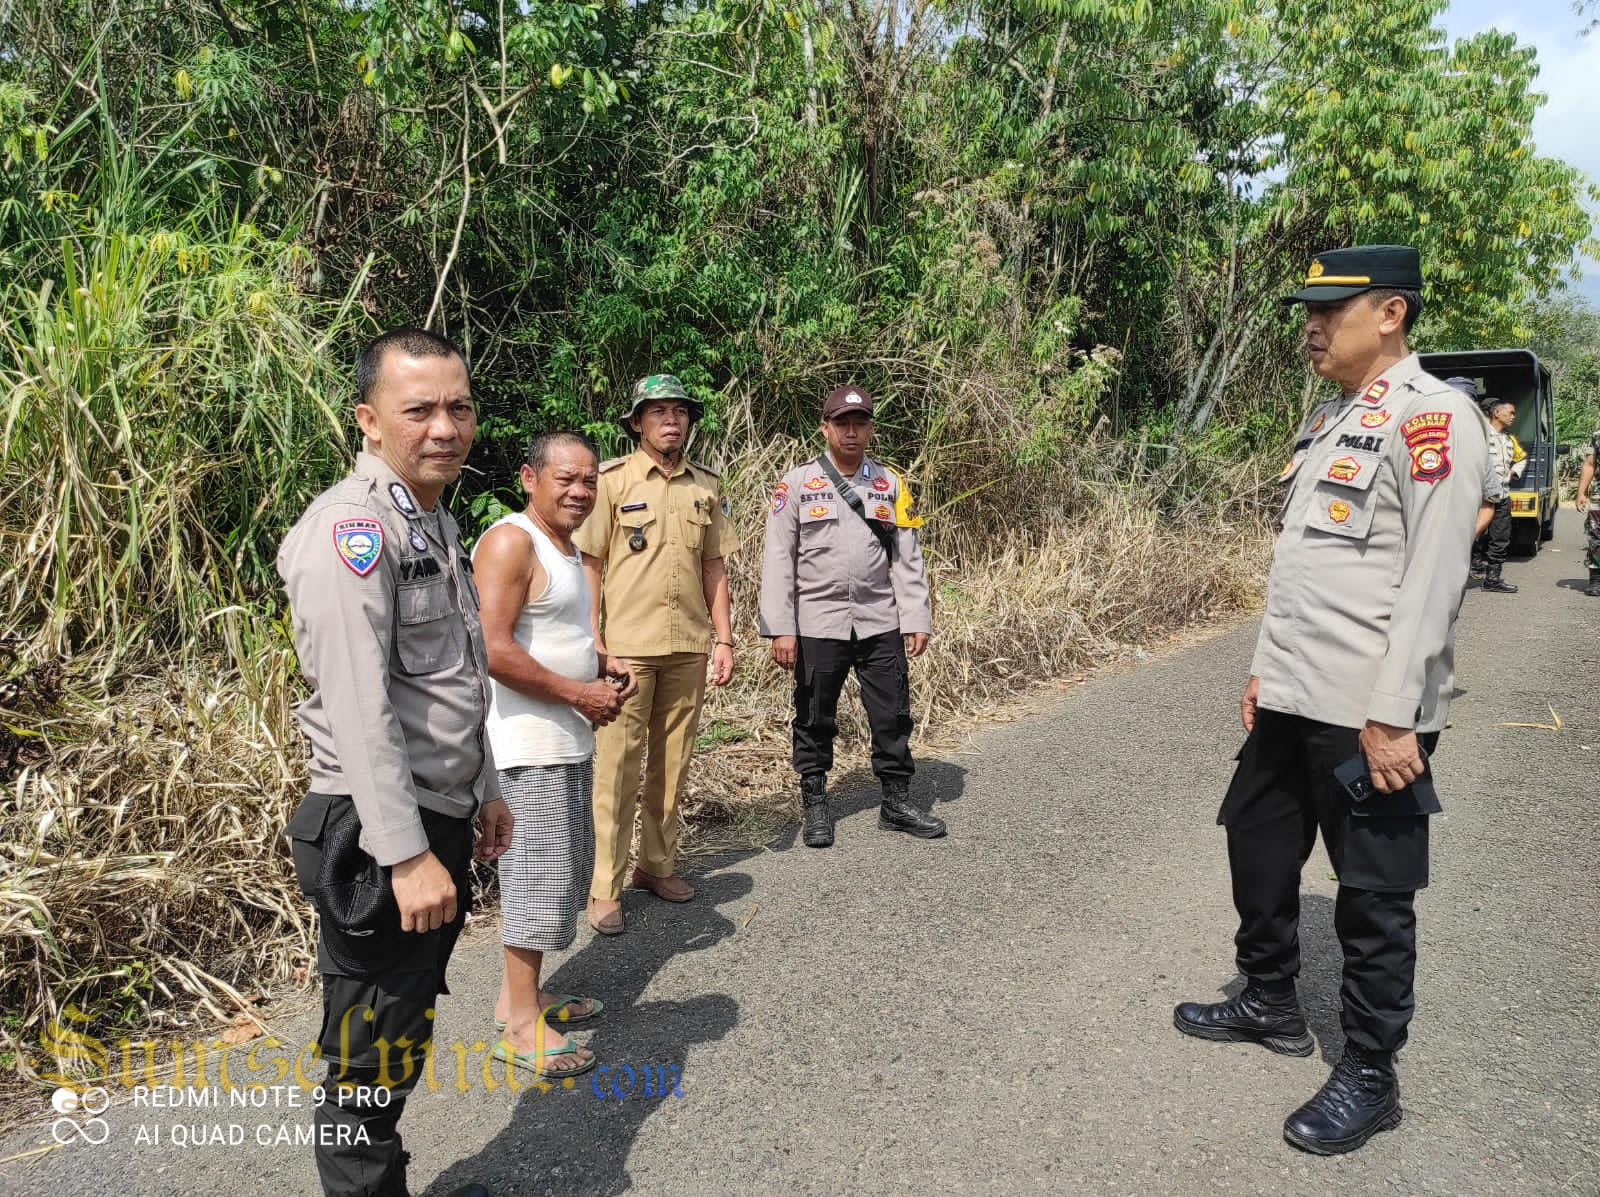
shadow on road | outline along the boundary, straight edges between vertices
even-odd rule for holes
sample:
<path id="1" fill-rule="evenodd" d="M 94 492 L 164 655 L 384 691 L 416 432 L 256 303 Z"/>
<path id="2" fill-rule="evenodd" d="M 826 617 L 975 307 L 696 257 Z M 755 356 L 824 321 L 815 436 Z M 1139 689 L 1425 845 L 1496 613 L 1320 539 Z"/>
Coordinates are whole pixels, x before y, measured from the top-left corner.
<path id="1" fill-rule="evenodd" d="M 967 772 L 965 768 L 937 759 L 925 759 L 917 762 L 916 772 L 911 783 L 911 799 L 925 810 L 943 803 L 953 802 L 963 797 Z M 881 799 L 881 789 L 870 769 L 856 768 L 830 778 L 829 786 L 830 808 L 837 819 L 842 819 L 877 807 Z M 793 843 L 796 828 L 786 828 L 789 844 Z"/>
<path id="2" fill-rule="evenodd" d="M 518 1078 L 530 1086 L 514 1107 L 510 1125 L 473 1156 L 458 1161 L 437 1178 L 426 1193 L 439 1195 L 476 1180 L 494 1191 L 597 1195 L 619 1193 L 631 1187 L 625 1163 L 642 1124 L 664 1104 L 682 1099 L 673 1093 L 675 1079 L 680 1094 L 692 1091 L 695 1077 L 687 1062 L 691 1046 L 721 1039 L 738 1023 L 738 1004 L 727 994 L 713 993 L 682 1001 L 640 1002 L 654 975 L 678 954 L 709 948 L 733 933 L 736 925 L 717 909 L 751 894 L 752 878 L 732 869 L 751 852 L 715 858 L 691 874 L 698 896 L 686 905 L 669 905 L 639 891 L 625 891 L 624 900 L 628 931 L 615 939 L 596 936 L 559 968 L 547 982 L 552 991 L 598 995 L 606 1002 L 606 1010 L 588 1043 L 603 1068 L 577 1078 L 570 1092 L 558 1087 L 542 1093 L 531 1085 L 532 1075 L 521 1071 Z"/>
<path id="3" fill-rule="evenodd" d="M 1334 925 L 1334 901 L 1323 894 L 1302 892 L 1299 928 L 1301 968 L 1297 986 L 1298 998 L 1309 1030 L 1316 1040 L 1322 1059 L 1330 1065 L 1336 1064 L 1343 1052 L 1344 1038 L 1340 1022 L 1340 987 L 1342 978 L 1343 958 Z M 1237 996 L 1245 987 L 1244 977 L 1236 975 L 1220 989 L 1229 998 Z"/>
<path id="4" fill-rule="evenodd" d="M 679 954 L 710 948 L 736 931 L 735 923 L 719 910 L 750 895 L 754 883 L 738 864 L 757 852 L 783 852 L 795 847 L 798 827 L 789 823 L 763 847 L 701 858 L 685 873 L 698 889 L 696 899 L 683 905 L 666 904 L 641 891 L 626 890 L 622 899 L 628 931 L 617 938 L 594 936 L 547 980 L 551 991 L 599 995 L 608 1006 L 587 1043 L 600 1063 L 595 1071 L 575 1079 L 573 1088 L 539 1092 L 526 1071 L 517 1076 L 531 1086 L 517 1101 L 509 1125 L 474 1156 L 458 1160 L 425 1190 L 435 1196 L 476 1180 L 496 1191 L 597 1195 L 621 1193 L 632 1186 L 626 1161 L 645 1121 L 675 1100 L 673 1077 L 681 1094 L 693 1092 L 696 1076 L 688 1058 L 693 1045 L 720 1040 L 739 1023 L 739 1005 L 726 993 L 709 993 L 684 1001 L 640 1002 L 653 977 Z M 962 797 L 967 769 L 938 760 L 920 761 L 911 793 L 925 808 Z M 835 815 L 842 818 L 877 806 L 881 794 L 870 770 L 856 769 L 838 775 L 829 790 Z"/>

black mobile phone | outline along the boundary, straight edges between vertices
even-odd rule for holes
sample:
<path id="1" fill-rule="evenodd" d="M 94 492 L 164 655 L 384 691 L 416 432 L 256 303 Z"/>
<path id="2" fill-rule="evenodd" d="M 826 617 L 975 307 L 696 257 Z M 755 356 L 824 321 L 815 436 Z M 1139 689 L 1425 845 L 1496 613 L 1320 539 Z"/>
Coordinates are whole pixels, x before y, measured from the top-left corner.
<path id="1" fill-rule="evenodd" d="M 1400 803 L 1399 795 L 1409 795 L 1410 801 L 1403 801 L 1403 807 L 1413 809 L 1417 813 L 1436 813 L 1441 809 L 1434 786 L 1428 754 L 1419 750 L 1423 763 L 1423 773 L 1406 787 L 1395 794 L 1386 794 L 1377 790 L 1371 779 L 1364 753 L 1358 752 L 1333 770 L 1335 778 L 1350 797 L 1358 814 L 1369 813 L 1370 808 L 1395 806 Z M 1404 809 L 1391 810 L 1383 809 L 1372 813 L 1405 813 Z M 1374 803 L 1373 798 L 1382 799 Z"/>
<path id="2" fill-rule="evenodd" d="M 1364 754 L 1358 751 L 1355 755 L 1343 762 L 1334 769 L 1334 776 L 1354 803 L 1359 804 L 1367 800 L 1376 790 L 1371 779 Z"/>

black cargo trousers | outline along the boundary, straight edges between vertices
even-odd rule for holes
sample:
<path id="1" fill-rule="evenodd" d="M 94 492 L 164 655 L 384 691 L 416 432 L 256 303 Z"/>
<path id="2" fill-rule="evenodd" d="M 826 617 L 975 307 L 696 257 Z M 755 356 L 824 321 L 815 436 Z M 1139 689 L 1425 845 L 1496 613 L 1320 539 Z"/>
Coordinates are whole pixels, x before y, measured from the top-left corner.
<path id="1" fill-rule="evenodd" d="M 1235 942 L 1239 972 L 1260 981 L 1294 980 L 1301 968 L 1298 935 L 1301 877 L 1319 828 L 1339 882 L 1334 921 L 1344 958 L 1341 1023 L 1348 1042 L 1372 1051 L 1393 1052 L 1404 1044 L 1413 1012 L 1416 952 L 1415 891 L 1428 883 L 1428 816 L 1410 789 L 1352 802 L 1333 771 L 1359 751 L 1359 730 L 1259 708 L 1255 725 L 1240 752 L 1237 768 L 1217 819 L 1226 829 L 1234 903 L 1241 919 Z M 1426 732 L 1417 739 L 1431 757 L 1439 734 Z"/>
<path id="2" fill-rule="evenodd" d="M 794 675 L 793 764 L 800 776 L 829 773 L 833 764 L 833 745 L 837 730 L 837 704 L 850 669 L 855 669 L 871 734 L 873 772 L 880 781 L 909 780 L 915 770 L 908 743 L 914 726 L 910 703 L 909 674 L 903 636 L 898 630 L 861 638 L 852 635 L 848 640 L 798 636 Z"/>
<path id="3" fill-rule="evenodd" d="M 367 934 L 353 935 L 337 925 L 315 893 L 323 861 L 324 828 L 330 827 L 351 801 L 348 797 L 308 793 L 286 827 L 300 889 L 317 906 L 320 918 L 318 960 L 323 986 L 323 1019 L 318 1042 L 328 1067 L 322 1100 L 314 1109 L 315 1157 L 324 1193 L 332 1197 L 407 1197 L 405 1159 L 397 1126 L 408 1097 L 423 1075 L 438 995 L 447 991 L 444 972 L 470 906 L 473 821 L 420 810 L 430 849 L 454 879 L 458 909 L 454 920 L 427 934 L 401 931 L 397 911 L 389 927 Z"/>
<path id="4" fill-rule="evenodd" d="M 1513 524 L 1509 496 L 1496 501 L 1491 522 L 1474 541 L 1473 550 L 1474 557 L 1481 557 L 1491 566 L 1504 566 L 1508 556 Z"/>

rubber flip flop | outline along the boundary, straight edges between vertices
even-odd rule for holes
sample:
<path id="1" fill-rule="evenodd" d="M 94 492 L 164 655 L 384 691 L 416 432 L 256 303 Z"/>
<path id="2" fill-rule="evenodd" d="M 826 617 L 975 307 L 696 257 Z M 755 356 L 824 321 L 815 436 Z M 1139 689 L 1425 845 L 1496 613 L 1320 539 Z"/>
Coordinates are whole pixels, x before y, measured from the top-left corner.
<path id="1" fill-rule="evenodd" d="M 566 994 L 561 996 L 561 1001 L 551 1006 L 545 1013 L 546 1020 L 552 1025 L 560 1023 L 570 1026 L 586 1023 L 598 1017 L 605 1009 L 604 1002 L 597 998 L 582 998 L 575 995 Z M 564 1019 L 559 1015 L 569 1004 L 588 1000 L 591 1004 L 590 1012 L 582 1015 L 569 1015 Z M 495 1019 L 494 1024 L 497 1031 L 504 1032 L 506 1025 L 505 1020 Z"/>
<path id="2" fill-rule="evenodd" d="M 575 1053 L 578 1046 L 574 1039 L 568 1035 L 563 1044 L 541 1051 L 517 1052 L 509 1043 L 502 1039 L 491 1052 L 491 1058 L 501 1060 L 518 1067 L 522 1067 L 546 1078 L 561 1079 L 585 1074 L 595 1068 L 598 1059 L 593 1054 L 576 1067 L 565 1069 L 556 1069 L 547 1066 L 543 1058 Z"/>

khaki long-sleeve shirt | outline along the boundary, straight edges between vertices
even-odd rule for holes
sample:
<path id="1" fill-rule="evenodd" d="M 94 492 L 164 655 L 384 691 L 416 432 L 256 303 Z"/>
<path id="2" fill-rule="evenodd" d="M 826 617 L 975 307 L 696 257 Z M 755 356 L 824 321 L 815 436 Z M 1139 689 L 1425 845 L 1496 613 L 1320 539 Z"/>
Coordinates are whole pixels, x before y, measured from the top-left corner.
<path id="1" fill-rule="evenodd" d="M 769 506 L 764 548 L 760 605 L 760 632 L 763 637 L 798 636 L 844 640 L 896 631 L 931 633 L 931 606 L 912 497 L 897 473 L 864 456 L 859 468 L 846 481 L 861 499 L 868 519 L 894 531 L 895 551 L 892 563 L 872 529 L 840 498 L 819 457 L 788 472 L 776 487 Z"/>
<path id="2" fill-rule="evenodd" d="M 1309 418 L 1286 476 L 1289 484 L 1269 578 L 1267 606 L 1251 670 L 1260 679 L 1259 704 L 1265 708 L 1358 729 L 1369 720 L 1428 732 L 1444 727 L 1453 679 L 1452 629 L 1465 582 L 1488 450 L 1481 420 L 1469 398 L 1422 371 L 1415 355 L 1409 355 L 1359 396 L 1342 395 L 1320 406 Z"/>
<path id="3" fill-rule="evenodd" d="M 596 506 L 572 539 L 585 557 L 602 561 L 601 612 L 604 645 L 609 652 L 628 657 L 656 656 L 683 652 L 708 653 L 714 631 L 702 574 L 703 562 L 723 558 L 728 524 L 717 473 L 698 463 L 682 461 L 668 474 L 641 449 L 628 456 L 601 464 Z"/>
<path id="4" fill-rule="evenodd" d="M 461 546 L 459 528 L 442 504 L 427 512 L 376 454 L 359 453 L 352 475 L 315 498 L 284 540 L 276 561 L 290 601 L 295 647 L 312 694 L 295 711 L 311 748 L 310 779 L 312 791 L 351 796 L 362 826 L 361 846 L 381 864 L 395 864 L 429 847 L 418 807 L 465 819 L 500 793 L 484 726 L 491 693 L 470 559 Z"/>

